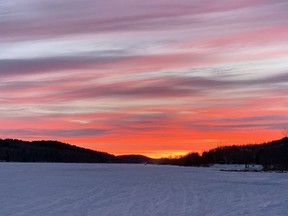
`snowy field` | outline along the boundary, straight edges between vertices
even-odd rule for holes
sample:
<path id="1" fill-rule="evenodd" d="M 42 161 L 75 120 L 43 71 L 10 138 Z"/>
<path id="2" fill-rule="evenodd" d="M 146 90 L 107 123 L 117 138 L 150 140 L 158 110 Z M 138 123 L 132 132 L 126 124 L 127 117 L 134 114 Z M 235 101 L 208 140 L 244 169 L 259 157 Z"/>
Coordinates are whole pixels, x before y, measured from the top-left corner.
<path id="1" fill-rule="evenodd" d="M 228 172 L 218 171 L 217 167 L 207 168 L 194 168 L 166 166 L 139 165 L 79 164 L 36 164 L 0 163 L 0 216 L 145 216 L 240 216 L 244 215 L 263 216 L 288 216 L 288 173 L 237 172 Z"/>

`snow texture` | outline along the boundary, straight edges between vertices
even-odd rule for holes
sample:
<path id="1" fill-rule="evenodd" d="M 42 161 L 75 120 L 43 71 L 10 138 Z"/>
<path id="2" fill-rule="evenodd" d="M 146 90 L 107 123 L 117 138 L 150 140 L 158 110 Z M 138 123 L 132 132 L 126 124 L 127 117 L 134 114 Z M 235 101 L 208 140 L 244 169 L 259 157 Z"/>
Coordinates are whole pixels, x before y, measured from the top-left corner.
<path id="1" fill-rule="evenodd" d="M 223 172 L 214 167 L 210 168 L 199 168 L 168 166 L 144 165 L 91 164 L 72 164 L 0 163 L 0 216 L 7 216 L 244 216 L 284 216 L 288 215 L 288 173 L 241 172 Z"/>
<path id="2" fill-rule="evenodd" d="M 227 171 L 262 171 L 263 167 L 262 165 L 254 164 L 247 164 L 249 165 L 241 164 L 215 164 L 210 167 L 218 170 Z"/>

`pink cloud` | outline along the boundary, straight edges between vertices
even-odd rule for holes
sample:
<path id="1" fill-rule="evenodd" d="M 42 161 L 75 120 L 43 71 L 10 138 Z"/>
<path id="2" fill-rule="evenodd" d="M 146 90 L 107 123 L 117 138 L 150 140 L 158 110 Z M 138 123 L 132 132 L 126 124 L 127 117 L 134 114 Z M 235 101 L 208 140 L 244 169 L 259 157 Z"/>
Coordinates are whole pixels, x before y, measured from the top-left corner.
<path id="1" fill-rule="evenodd" d="M 144 1 L 120 0 L 97 1 L 87 0 L 81 1 L 29 0 L 23 5 L 12 0 L 11 6 L 4 10 L 0 7 L 0 46 L 5 44 L 5 53 L 1 53 L 0 66 L 0 116 L 1 120 L 0 135 L 14 138 L 41 139 L 56 139 L 87 147 L 116 153 L 181 152 L 192 150 L 201 150 L 217 146 L 221 140 L 226 145 L 230 142 L 238 144 L 278 138 L 280 129 L 287 125 L 287 53 L 287 41 L 288 35 L 286 1 L 276 0 L 231 1 L 227 0 L 221 2 L 193 0 L 184 0 L 180 2 L 175 0 Z M 25 51 L 30 52 L 27 57 Z"/>

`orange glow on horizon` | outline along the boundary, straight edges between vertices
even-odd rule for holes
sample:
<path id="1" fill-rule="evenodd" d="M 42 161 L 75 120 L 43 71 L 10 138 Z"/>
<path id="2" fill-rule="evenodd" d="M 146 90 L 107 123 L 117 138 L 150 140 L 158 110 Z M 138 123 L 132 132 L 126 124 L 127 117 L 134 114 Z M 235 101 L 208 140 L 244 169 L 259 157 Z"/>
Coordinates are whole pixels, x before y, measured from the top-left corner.
<path id="1" fill-rule="evenodd" d="M 139 154 L 154 158 L 175 157 L 193 152 L 197 152 L 200 154 L 211 149 L 222 146 L 233 145 L 259 144 L 275 140 L 281 138 L 281 131 L 265 131 L 241 132 L 237 131 L 229 133 L 195 133 L 189 134 L 186 130 L 186 134 L 182 133 L 184 139 L 180 137 L 174 137 L 174 139 L 169 138 L 149 137 L 132 137 L 128 138 L 122 137 L 113 137 L 115 138 L 107 137 L 102 139 L 98 138 L 66 139 L 62 139 L 61 141 L 98 151 L 107 152 L 116 155 Z M 206 136 L 214 138 L 208 139 L 207 140 Z M 197 139 L 193 138 L 197 136 Z"/>

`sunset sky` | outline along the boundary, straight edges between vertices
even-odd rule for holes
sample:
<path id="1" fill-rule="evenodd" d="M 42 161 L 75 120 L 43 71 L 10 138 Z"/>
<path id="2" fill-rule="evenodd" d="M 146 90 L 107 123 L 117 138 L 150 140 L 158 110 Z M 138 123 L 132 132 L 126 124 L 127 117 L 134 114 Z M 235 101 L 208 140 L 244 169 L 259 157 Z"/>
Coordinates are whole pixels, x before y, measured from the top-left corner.
<path id="1" fill-rule="evenodd" d="M 280 138 L 288 127 L 288 0 L 131 0 L 1 0 L 0 8 L 0 138 L 14 138 L 26 140 L 57 140 L 84 147 L 116 154 L 142 154 L 154 157 L 185 154 L 186 152 L 207 150 L 218 146 L 232 144 L 258 143 Z"/>

